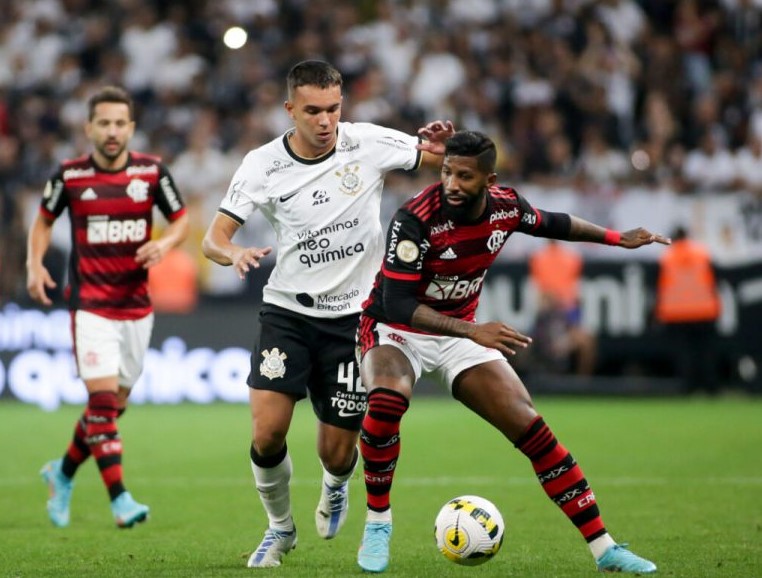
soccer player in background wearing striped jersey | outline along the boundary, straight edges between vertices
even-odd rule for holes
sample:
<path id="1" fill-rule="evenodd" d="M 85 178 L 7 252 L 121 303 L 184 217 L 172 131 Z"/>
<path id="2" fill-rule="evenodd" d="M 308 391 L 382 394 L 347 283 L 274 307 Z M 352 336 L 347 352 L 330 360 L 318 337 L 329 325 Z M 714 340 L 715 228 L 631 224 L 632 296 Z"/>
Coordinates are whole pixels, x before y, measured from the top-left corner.
<path id="1" fill-rule="evenodd" d="M 50 244 L 54 222 L 67 208 L 73 235 L 65 294 L 71 311 L 74 352 L 79 375 L 84 382 L 89 396 L 85 411 L 75 426 L 74 435 L 63 457 L 46 463 L 40 474 L 49 487 L 48 514 L 55 527 L 68 527 L 73 479 L 80 465 L 92 454 L 109 496 L 113 517 L 118 527 L 130 527 L 147 519 L 149 507 L 135 501 L 123 482 L 122 443 L 116 421 L 126 409 L 129 395 L 140 374 L 155 320 L 147 288 L 148 269 L 161 261 L 164 256 L 187 237 L 189 226 L 185 206 L 165 165 L 156 157 L 127 149 L 135 128 L 133 101 L 127 92 L 117 87 L 103 87 L 90 98 L 85 132 L 93 147 L 92 154 L 63 162 L 46 185 L 39 212 L 28 233 L 27 286 L 30 297 L 46 307 L 53 304 L 46 292 L 57 285 L 42 261 Z M 152 213 L 155 205 L 169 222 L 161 237 L 152 240 Z"/>

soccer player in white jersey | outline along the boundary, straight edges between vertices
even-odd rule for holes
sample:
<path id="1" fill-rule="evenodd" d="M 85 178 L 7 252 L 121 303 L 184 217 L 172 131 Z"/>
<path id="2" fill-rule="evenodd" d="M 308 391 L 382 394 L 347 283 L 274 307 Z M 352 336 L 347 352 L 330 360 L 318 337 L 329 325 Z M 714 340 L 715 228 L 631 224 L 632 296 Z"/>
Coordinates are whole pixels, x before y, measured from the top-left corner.
<path id="1" fill-rule="evenodd" d="M 252 419 L 251 468 L 269 523 L 262 540 L 247 562 L 249 567 L 280 566 L 282 556 L 296 546 L 297 536 L 291 510 L 289 485 L 292 469 L 286 439 L 296 402 L 309 395 L 318 423 L 318 455 L 323 466 L 322 490 L 315 517 L 318 534 L 327 540 L 335 536 L 345 521 L 348 507 L 348 481 L 358 461 L 357 441 L 367 402 L 355 358 L 355 335 L 362 302 L 368 293 L 383 253 L 384 239 L 379 215 L 384 176 L 393 169 L 415 170 L 422 163 L 440 167 L 446 138 L 454 132 L 450 122 L 433 122 L 418 132 L 428 140 L 372 124 L 340 122 L 342 99 L 342 76 L 333 66 L 319 60 L 296 63 L 287 76 L 288 99 L 284 105 L 295 126 L 283 135 L 245 155 L 203 240 L 204 255 L 221 265 L 231 265 L 242 280 L 272 248 L 243 247 L 232 242 L 234 234 L 255 210 L 261 210 L 276 231 L 279 247 L 276 265 L 265 287 L 248 381 Z"/>

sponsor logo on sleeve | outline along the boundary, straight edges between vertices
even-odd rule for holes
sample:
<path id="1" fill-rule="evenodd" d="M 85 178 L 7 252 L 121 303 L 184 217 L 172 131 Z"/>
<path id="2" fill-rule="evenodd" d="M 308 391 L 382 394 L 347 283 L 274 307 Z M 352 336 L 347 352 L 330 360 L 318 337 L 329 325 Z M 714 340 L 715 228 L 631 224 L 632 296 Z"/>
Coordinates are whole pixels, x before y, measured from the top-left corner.
<path id="1" fill-rule="evenodd" d="M 239 180 L 232 183 L 228 191 L 227 196 L 231 205 L 236 206 L 243 204 L 243 189 L 246 184 L 246 180 Z"/>
<path id="2" fill-rule="evenodd" d="M 160 184 L 161 188 L 172 211 L 175 212 L 181 209 L 181 204 L 177 193 L 172 186 L 169 177 L 165 176 L 160 179 Z"/>
<path id="3" fill-rule="evenodd" d="M 268 177 L 274 174 L 288 169 L 294 166 L 294 161 L 287 161 L 275 160 L 270 167 L 265 170 L 265 175 Z"/>
<path id="4" fill-rule="evenodd" d="M 395 138 L 391 136 L 385 136 L 376 141 L 381 145 L 393 147 L 399 150 L 409 150 L 412 148 L 410 143 L 404 140 Z"/>

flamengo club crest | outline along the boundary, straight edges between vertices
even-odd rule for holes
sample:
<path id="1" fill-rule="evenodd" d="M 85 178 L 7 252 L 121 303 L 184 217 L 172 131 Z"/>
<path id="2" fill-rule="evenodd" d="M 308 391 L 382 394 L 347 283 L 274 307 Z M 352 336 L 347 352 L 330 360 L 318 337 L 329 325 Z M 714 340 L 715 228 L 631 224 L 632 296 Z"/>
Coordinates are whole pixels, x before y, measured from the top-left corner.
<path id="1" fill-rule="evenodd" d="M 493 254 L 499 251 L 504 243 L 507 237 L 507 232 L 500 230 L 494 230 L 491 235 L 487 242 L 487 247 L 490 251 Z"/>
<path id="2" fill-rule="evenodd" d="M 146 201 L 148 197 L 149 182 L 138 179 L 132 179 L 126 189 L 126 193 L 137 203 Z"/>
<path id="3" fill-rule="evenodd" d="M 339 189 L 343 193 L 350 196 L 356 195 L 360 190 L 362 186 L 362 181 L 358 175 L 359 167 L 359 163 L 353 166 L 355 167 L 345 166 L 343 171 L 336 171 L 336 176 L 340 177 L 341 181 Z"/>
<path id="4" fill-rule="evenodd" d="M 269 351 L 264 349 L 261 354 L 265 358 L 260 365 L 260 373 L 271 380 L 283 377 L 286 369 L 283 362 L 287 357 L 286 353 L 281 353 L 277 347 Z"/>

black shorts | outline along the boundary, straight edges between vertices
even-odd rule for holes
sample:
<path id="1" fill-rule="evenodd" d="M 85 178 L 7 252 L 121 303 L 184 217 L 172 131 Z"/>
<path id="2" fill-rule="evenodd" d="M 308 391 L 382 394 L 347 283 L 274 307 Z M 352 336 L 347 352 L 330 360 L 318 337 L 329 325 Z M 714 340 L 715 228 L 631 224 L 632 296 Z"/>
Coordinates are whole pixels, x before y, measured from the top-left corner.
<path id="1" fill-rule="evenodd" d="M 355 353 L 355 339 L 359 315 L 351 315 L 333 319 L 324 319 L 305 316 L 271 304 L 263 304 L 259 313 L 259 326 L 251 358 L 251 370 L 247 382 L 250 388 L 282 392 L 303 400 L 309 394 L 315 414 L 321 422 L 358 432 L 367 406 L 365 390 L 361 383 Z"/>

